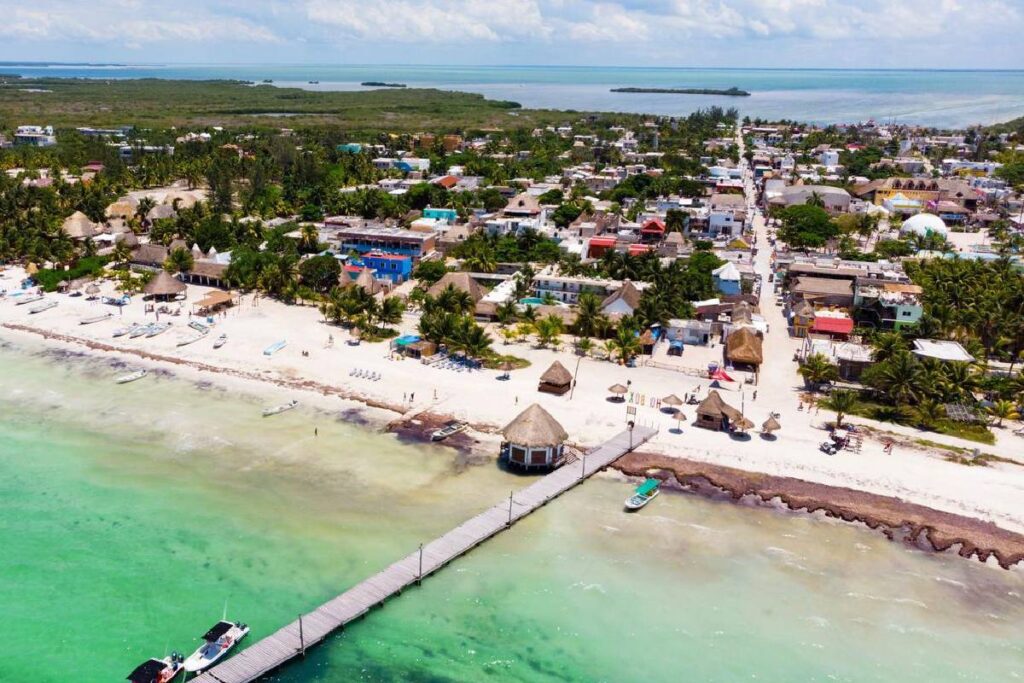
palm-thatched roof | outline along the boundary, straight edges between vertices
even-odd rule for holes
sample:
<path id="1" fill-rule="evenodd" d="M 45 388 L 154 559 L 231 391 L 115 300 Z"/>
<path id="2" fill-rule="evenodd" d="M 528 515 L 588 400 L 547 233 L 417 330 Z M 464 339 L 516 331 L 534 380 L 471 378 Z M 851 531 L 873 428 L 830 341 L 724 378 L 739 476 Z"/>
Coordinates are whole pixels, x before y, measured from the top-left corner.
<path id="1" fill-rule="evenodd" d="M 698 414 L 721 420 L 724 416 L 734 423 L 744 419 L 740 411 L 730 406 L 724 401 L 716 390 L 710 390 L 707 398 L 698 405 L 696 410 Z"/>
<path id="2" fill-rule="evenodd" d="M 662 403 L 672 406 L 678 406 L 683 404 L 683 400 L 674 394 L 670 394 L 662 399 Z"/>
<path id="3" fill-rule="evenodd" d="M 506 441 L 513 444 L 529 447 L 551 446 L 563 443 L 568 437 L 567 431 L 543 408 L 537 404 L 532 404 L 507 425 L 503 428 L 502 433 Z"/>
<path id="4" fill-rule="evenodd" d="M 458 290 L 466 292 L 472 297 L 474 304 L 480 301 L 486 295 L 486 290 L 473 279 L 468 272 L 448 272 L 432 286 L 427 290 L 427 294 L 434 298 L 438 297 L 449 285 Z"/>
<path id="5" fill-rule="evenodd" d="M 92 221 L 82 211 L 76 211 L 63 222 L 62 229 L 68 236 L 74 239 L 83 239 L 95 236 L 99 231 L 97 224 Z"/>
<path id="6" fill-rule="evenodd" d="M 628 388 L 621 384 L 615 384 L 608 388 L 608 391 L 613 394 L 625 394 L 628 390 Z"/>
<path id="7" fill-rule="evenodd" d="M 161 296 L 172 296 L 183 292 L 188 288 L 185 284 L 165 271 L 160 271 L 144 288 L 144 293 L 148 295 Z"/>
<path id="8" fill-rule="evenodd" d="M 750 328 L 740 328 L 730 334 L 726 341 L 726 356 L 731 362 L 752 365 L 760 365 L 763 361 L 762 341 Z"/>
<path id="9" fill-rule="evenodd" d="M 556 360 L 542 375 L 540 379 L 541 383 L 556 385 L 567 385 L 571 383 L 572 379 L 572 374 L 565 366 Z"/>
<path id="10" fill-rule="evenodd" d="M 737 325 L 740 324 L 752 324 L 753 308 L 747 301 L 740 301 L 733 306 L 730 317 L 732 323 Z"/>
<path id="11" fill-rule="evenodd" d="M 770 433 L 781 429 L 781 426 L 774 416 L 770 416 L 762 425 L 762 431 L 766 433 Z"/>

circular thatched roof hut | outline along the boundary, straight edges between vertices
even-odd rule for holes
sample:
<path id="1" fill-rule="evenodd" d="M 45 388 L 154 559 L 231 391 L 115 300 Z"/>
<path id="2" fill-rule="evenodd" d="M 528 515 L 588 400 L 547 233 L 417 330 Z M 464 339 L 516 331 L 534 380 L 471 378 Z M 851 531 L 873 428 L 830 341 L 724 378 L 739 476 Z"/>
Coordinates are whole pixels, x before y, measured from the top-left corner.
<path id="1" fill-rule="evenodd" d="M 560 423 L 538 404 L 532 404 L 501 430 L 505 440 L 504 447 L 508 462 L 511 465 L 528 469 L 535 468 L 551 468 L 562 464 L 564 442 L 569 436 Z"/>
<path id="2" fill-rule="evenodd" d="M 144 288 L 144 294 L 159 299 L 166 299 L 171 298 L 186 291 L 187 287 L 184 283 L 174 277 L 165 271 L 161 270 Z"/>

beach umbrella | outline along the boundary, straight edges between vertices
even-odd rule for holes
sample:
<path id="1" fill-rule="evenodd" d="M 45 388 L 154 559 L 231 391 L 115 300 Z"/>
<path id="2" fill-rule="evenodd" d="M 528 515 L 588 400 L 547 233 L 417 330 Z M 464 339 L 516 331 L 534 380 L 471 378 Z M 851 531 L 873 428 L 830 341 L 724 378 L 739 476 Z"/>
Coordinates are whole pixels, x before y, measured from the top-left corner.
<path id="1" fill-rule="evenodd" d="M 662 403 L 671 406 L 679 406 L 683 404 L 682 400 L 674 394 L 670 394 L 662 399 Z"/>
<path id="2" fill-rule="evenodd" d="M 28 275 L 34 275 L 38 273 L 38 266 L 34 263 L 29 263 L 25 270 Z"/>
<path id="3" fill-rule="evenodd" d="M 621 384 L 615 384 L 608 388 L 608 390 L 611 394 L 622 395 L 628 392 L 628 388 Z"/>
<path id="4" fill-rule="evenodd" d="M 742 416 L 740 416 L 737 420 L 733 421 L 732 425 L 735 431 L 744 432 L 754 427 L 754 423 L 748 419 Z"/>
<path id="5" fill-rule="evenodd" d="M 86 287 L 85 292 L 88 295 L 93 296 L 99 294 L 101 288 L 97 284 L 91 283 Z"/>
<path id="6" fill-rule="evenodd" d="M 762 432 L 768 434 L 781 429 L 781 426 L 774 416 L 770 416 L 762 425 Z"/>

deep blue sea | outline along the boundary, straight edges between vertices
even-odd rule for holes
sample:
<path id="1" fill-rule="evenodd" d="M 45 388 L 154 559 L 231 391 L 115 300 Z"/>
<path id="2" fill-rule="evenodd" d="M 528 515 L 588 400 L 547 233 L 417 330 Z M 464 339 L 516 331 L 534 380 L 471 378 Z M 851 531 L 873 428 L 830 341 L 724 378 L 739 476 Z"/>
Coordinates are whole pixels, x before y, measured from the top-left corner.
<path id="1" fill-rule="evenodd" d="M 490 98 L 514 100 L 528 107 L 682 115 L 710 105 L 735 106 L 745 115 L 776 120 L 785 118 L 820 123 L 856 122 L 871 119 L 943 127 L 964 127 L 976 124 L 991 124 L 1024 115 L 1024 70 L 1010 71 L 777 69 L 658 68 L 642 67 L 316 65 L 155 64 L 98 66 L 67 64 L 28 64 L 0 63 L 0 72 L 34 76 L 42 75 L 91 78 L 154 78 L 274 80 L 275 85 L 324 90 L 358 90 L 362 81 L 400 82 L 415 87 L 431 87 L 480 93 Z M 751 92 L 753 96 L 741 98 L 689 95 L 612 93 L 609 89 L 622 86 L 727 88 L 734 86 Z"/>

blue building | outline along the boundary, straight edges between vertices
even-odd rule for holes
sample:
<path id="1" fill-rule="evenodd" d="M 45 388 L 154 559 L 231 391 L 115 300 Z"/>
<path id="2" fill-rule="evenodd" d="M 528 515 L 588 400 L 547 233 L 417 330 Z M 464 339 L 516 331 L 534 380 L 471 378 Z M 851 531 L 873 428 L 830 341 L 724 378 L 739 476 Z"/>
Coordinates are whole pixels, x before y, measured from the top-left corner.
<path id="1" fill-rule="evenodd" d="M 458 218 L 458 214 L 456 210 L 451 208 L 435 208 L 429 206 L 423 209 L 422 214 L 423 218 L 433 219 L 446 222 L 450 224 L 456 223 Z"/>
<path id="2" fill-rule="evenodd" d="M 716 288 L 721 294 L 728 295 L 738 294 L 742 293 L 742 288 L 741 275 L 735 264 L 731 262 L 727 263 L 712 271 L 713 281 Z"/>
<path id="3" fill-rule="evenodd" d="M 400 284 L 411 278 L 413 266 L 412 257 L 396 254 L 392 254 L 375 251 L 371 251 L 361 256 L 360 260 L 364 266 L 373 269 L 377 278 L 388 278 L 393 284 Z"/>

